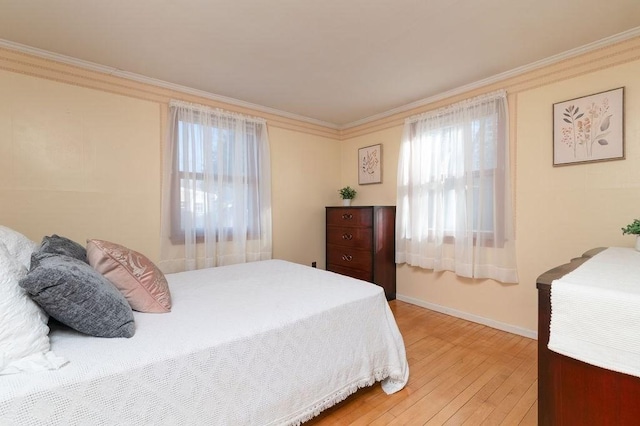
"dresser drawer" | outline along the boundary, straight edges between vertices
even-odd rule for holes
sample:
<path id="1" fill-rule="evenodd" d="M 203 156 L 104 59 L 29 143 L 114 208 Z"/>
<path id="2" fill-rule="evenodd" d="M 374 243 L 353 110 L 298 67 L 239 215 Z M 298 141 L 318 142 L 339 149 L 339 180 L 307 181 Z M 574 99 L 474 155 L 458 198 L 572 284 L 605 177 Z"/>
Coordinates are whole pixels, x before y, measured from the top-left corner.
<path id="1" fill-rule="evenodd" d="M 377 284 L 382 287 L 388 300 L 394 299 L 396 292 L 395 235 L 395 206 L 326 206 L 326 253 L 326 270 Z"/>
<path id="2" fill-rule="evenodd" d="M 333 244 L 348 247 L 369 250 L 372 248 L 372 228 L 345 227 L 341 226 L 331 226 L 327 228 L 327 244 Z"/>
<path id="3" fill-rule="evenodd" d="M 327 219 L 327 225 L 363 227 L 372 227 L 373 219 L 372 209 L 368 208 L 350 208 L 346 207 L 344 208 L 332 208 L 327 210 L 326 221 Z"/>
<path id="4" fill-rule="evenodd" d="M 372 255 L 370 251 L 366 250 L 360 250 L 347 247 L 329 244 L 327 246 L 327 264 L 332 264 L 344 267 L 368 271 L 372 271 Z"/>
<path id="5" fill-rule="evenodd" d="M 327 270 L 351 277 L 362 280 L 372 282 L 373 279 L 371 271 L 366 271 L 354 269 L 343 267 L 337 265 L 329 264 L 327 266 Z"/>

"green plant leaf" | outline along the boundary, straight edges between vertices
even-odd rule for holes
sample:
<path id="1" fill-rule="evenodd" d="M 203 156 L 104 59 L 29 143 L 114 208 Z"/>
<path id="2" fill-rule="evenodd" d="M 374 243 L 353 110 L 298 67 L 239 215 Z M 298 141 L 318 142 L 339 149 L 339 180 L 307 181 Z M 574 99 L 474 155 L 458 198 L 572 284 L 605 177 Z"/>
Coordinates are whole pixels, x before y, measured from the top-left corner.
<path id="1" fill-rule="evenodd" d="M 351 199 L 355 198 L 357 191 L 349 186 L 343 188 L 338 191 L 342 199 Z"/>
<path id="2" fill-rule="evenodd" d="M 636 219 L 634 219 L 634 221 L 630 224 L 623 228 L 621 228 L 622 230 L 623 235 L 626 234 L 640 235 L 640 220 Z"/>

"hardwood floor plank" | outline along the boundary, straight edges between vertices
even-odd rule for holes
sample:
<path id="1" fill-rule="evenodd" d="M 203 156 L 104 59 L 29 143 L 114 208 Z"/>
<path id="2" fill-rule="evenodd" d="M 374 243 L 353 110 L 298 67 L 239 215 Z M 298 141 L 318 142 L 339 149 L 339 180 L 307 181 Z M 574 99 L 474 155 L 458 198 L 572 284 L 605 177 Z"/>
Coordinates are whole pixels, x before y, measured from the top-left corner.
<path id="1" fill-rule="evenodd" d="M 520 422 L 519 426 L 537 426 L 538 422 L 538 403 L 537 398 L 536 400 L 529 410 L 526 414 L 522 421 Z"/>
<path id="2" fill-rule="evenodd" d="M 387 413 L 384 414 L 384 415 L 377 418 L 376 420 L 369 423 L 357 423 L 360 424 L 374 426 L 385 426 L 389 424 L 394 418 L 391 414 Z"/>
<path id="3" fill-rule="evenodd" d="M 468 357 L 453 365 L 453 366 L 447 370 L 446 374 L 442 374 L 427 384 L 417 392 L 389 411 L 397 417 L 391 424 L 408 424 L 413 419 L 419 419 L 423 422 L 428 421 L 432 417 L 446 405 L 451 396 L 457 394 L 459 387 L 455 386 L 466 377 L 473 381 L 483 370 L 482 365 L 487 363 L 487 360 L 477 357 Z M 414 401 L 407 407 L 402 404 L 415 395 L 421 395 L 420 400 Z M 397 412 L 400 407 L 403 412 Z"/>
<path id="4" fill-rule="evenodd" d="M 390 305 L 404 339 L 410 371 L 410 379 L 405 388 L 393 395 L 386 395 L 377 384 L 361 390 L 306 424 L 310 425 L 455 425 L 466 424 L 475 426 L 480 424 L 495 425 L 535 425 L 537 421 L 537 342 L 533 340 L 395 300 Z"/>
<path id="5" fill-rule="evenodd" d="M 462 407 L 448 420 L 443 424 L 452 425 L 458 425 L 471 418 L 479 418 L 478 413 L 486 412 L 487 414 L 496 407 L 490 403 L 486 402 L 491 395 L 509 378 L 513 371 L 523 360 L 517 357 L 518 353 L 524 350 L 528 343 L 527 338 L 519 342 L 509 350 L 507 349 L 496 355 L 498 370 L 496 375 L 488 382 Z"/>
<path id="6" fill-rule="evenodd" d="M 490 368 L 486 369 L 483 374 L 474 380 L 474 381 L 458 391 L 452 392 L 448 395 L 443 395 L 449 401 L 441 410 L 426 423 L 426 425 L 443 425 L 464 406 L 488 383 L 499 373 L 499 368 L 493 364 Z"/>
<path id="7" fill-rule="evenodd" d="M 507 394 L 496 403 L 496 407 L 490 414 L 482 424 L 485 425 L 497 425 L 502 424 L 502 422 L 518 401 L 530 387 L 532 382 L 535 382 L 537 378 L 537 363 L 534 362 L 529 365 L 527 369 L 523 369 L 516 372 L 512 377 L 519 377 L 508 392 Z M 493 394 L 499 394 L 500 389 Z M 537 393 L 537 386 L 536 388 L 536 395 Z M 494 401 L 498 399 L 497 396 Z"/>
<path id="8" fill-rule="evenodd" d="M 528 389 L 522 397 L 517 402 L 512 409 L 504 419 L 502 423 L 505 424 L 517 424 L 522 421 L 522 420 L 537 400 L 537 379 Z"/>

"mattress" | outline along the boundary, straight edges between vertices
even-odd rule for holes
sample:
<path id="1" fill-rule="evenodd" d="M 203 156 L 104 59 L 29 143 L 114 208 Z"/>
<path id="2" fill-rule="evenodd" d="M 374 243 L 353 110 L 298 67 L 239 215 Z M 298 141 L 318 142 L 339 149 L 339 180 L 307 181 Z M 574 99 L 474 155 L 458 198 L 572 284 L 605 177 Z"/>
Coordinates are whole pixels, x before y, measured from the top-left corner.
<path id="1" fill-rule="evenodd" d="M 108 339 L 85 336 L 67 328 L 53 326 L 50 335 L 52 350 L 71 362 L 60 370 L 0 377 L 0 424 L 39 425 L 137 425 L 162 424 L 245 425 L 300 424 L 361 388 L 380 380 L 384 392 L 393 393 L 403 388 L 408 378 L 408 368 L 403 341 L 381 287 L 333 273 L 279 260 L 270 260 L 167 275 L 173 302 L 172 312 L 164 314 L 135 313 L 136 333 L 131 339 Z"/>

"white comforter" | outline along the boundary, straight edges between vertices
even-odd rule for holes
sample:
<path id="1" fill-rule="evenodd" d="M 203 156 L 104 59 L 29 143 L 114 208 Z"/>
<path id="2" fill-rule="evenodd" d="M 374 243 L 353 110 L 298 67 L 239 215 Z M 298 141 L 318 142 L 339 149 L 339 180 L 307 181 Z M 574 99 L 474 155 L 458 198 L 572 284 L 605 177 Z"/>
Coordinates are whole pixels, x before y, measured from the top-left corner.
<path id="1" fill-rule="evenodd" d="M 168 275 L 173 301 L 172 313 L 165 314 L 135 314 L 136 334 L 132 339 L 105 339 L 89 337 L 61 328 L 51 332 L 52 351 L 71 362 L 58 371 L 0 377 L 0 424 L 110 425 L 173 424 L 231 425 L 296 424 L 310 418 L 364 386 L 381 379 L 384 392 L 392 393 L 403 388 L 408 378 L 408 367 L 402 338 L 380 287 L 328 272 L 282 261 L 272 260 Z"/>

